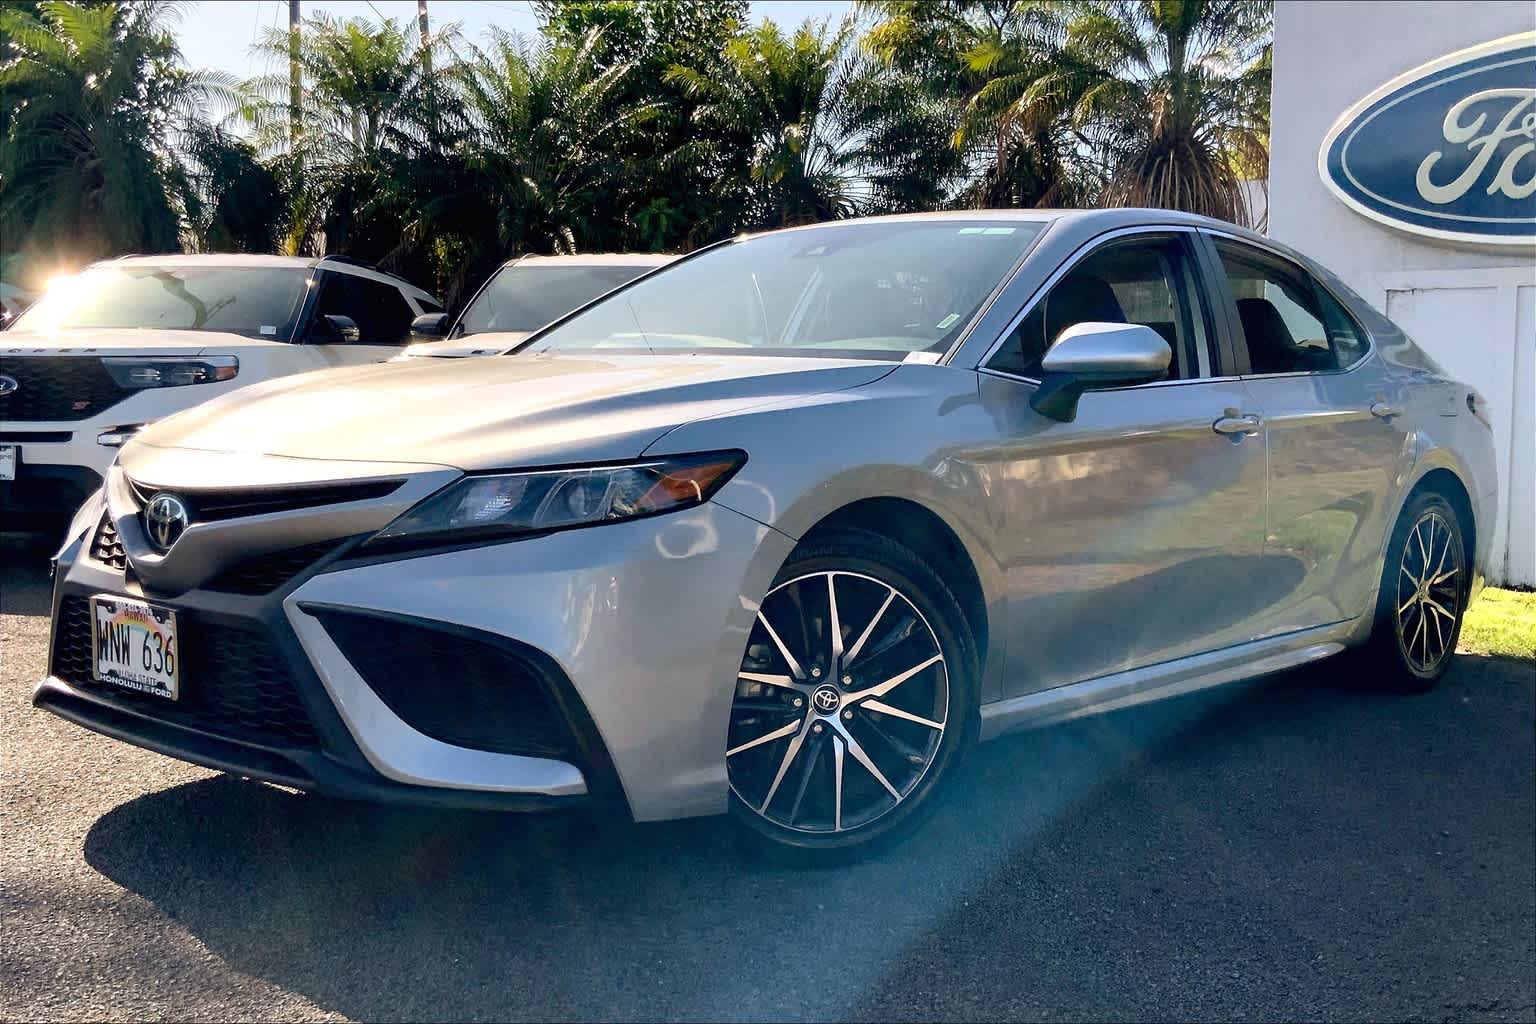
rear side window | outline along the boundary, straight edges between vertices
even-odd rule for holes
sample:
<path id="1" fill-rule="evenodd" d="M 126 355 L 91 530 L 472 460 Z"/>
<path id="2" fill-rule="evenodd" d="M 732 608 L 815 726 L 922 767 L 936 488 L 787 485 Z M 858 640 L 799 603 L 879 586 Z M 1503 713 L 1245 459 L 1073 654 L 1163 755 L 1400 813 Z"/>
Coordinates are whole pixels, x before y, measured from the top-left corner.
<path id="1" fill-rule="evenodd" d="M 1366 339 L 1360 328 L 1335 300 L 1322 289 L 1300 267 L 1249 246 L 1219 240 L 1215 243 L 1234 300 L 1252 375 L 1338 371 L 1358 361 L 1366 352 Z"/>
<path id="2" fill-rule="evenodd" d="M 325 272 L 314 316 L 341 315 L 349 317 L 356 322 L 360 330 L 360 344 L 385 345 L 401 345 L 407 340 L 413 311 L 397 288 L 386 283 L 345 273 Z"/>

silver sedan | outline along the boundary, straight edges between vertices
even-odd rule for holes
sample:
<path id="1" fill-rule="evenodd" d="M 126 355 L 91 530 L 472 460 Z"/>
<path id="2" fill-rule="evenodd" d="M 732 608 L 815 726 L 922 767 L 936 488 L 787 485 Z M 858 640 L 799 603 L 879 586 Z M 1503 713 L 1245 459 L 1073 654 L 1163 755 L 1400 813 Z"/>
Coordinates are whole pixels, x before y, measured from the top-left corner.
<path id="1" fill-rule="evenodd" d="M 1493 452 L 1484 403 L 1331 274 L 1300 254 L 1227 224 L 1162 211 L 952 213 L 839 222 L 735 239 L 697 253 L 549 326 L 508 357 L 339 369 L 258 384 L 151 426 L 123 448 L 105 488 L 79 511 L 58 557 L 50 670 L 35 704 L 99 732 L 240 775 L 343 796 L 516 809 L 594 802 L 640 821 L 730 811 L 752 839 L 822 857 L 891 838 L 915 825 L 975 741 L 1338 656 L 1358 658 L 1357 679 L 1383 688 L 1426 689 L 1446 670 L 1495 525 Z"/>

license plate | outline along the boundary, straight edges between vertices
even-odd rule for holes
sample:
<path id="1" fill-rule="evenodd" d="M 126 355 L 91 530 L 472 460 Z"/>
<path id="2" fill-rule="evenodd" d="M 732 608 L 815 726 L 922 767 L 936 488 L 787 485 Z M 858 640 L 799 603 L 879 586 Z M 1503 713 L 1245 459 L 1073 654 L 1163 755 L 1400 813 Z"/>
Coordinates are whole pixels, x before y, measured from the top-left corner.
<path id="1" fill-rule="evenodd" d="M 93 646 L 93 675 L 96 680 L 172 700 L 178 699 L 180 654 L 175 610 L 115 596 L 96 596 L 91 599 Z"/>
<path id="2" fill-rule="evenodd" d="M 0 445 L 0 480 L 11 481 L 16 479 L 16 467 L 19 460 L 18 455 L 19 449 L 13 445 Z"/>

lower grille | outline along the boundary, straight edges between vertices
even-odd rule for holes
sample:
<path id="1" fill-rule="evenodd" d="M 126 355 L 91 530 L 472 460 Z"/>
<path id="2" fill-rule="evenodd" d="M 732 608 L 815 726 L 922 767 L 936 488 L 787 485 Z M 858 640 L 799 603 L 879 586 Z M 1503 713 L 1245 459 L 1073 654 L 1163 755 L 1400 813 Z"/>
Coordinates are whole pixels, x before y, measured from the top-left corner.
<path id="1" fill-rule="evenodd" d="M 433 628 L 370 615 L 328 609 L 316 612 L 327 632 L 371 688 L 395 714 L 418 731 L 446 743 L 486 751 L 576 760 L 575 738 L 534 665 L 501 646 Z"/>
<path id="2" fill-rule="evenodd" d="M 0 357 L 0 371 L 17 381 L 17 387 L 0 398 L 0 420 L 17 422 L 38 421 L 66 421 L 87 419 L 121 401 L 134 391 L 117 385 L 100 358 L 88 356 L 21 356 L 8 354 Z"/>
<path id="3" fill-rule="evenodd" d="M 284 585 L 308 569 L 337 546 L 337 541 L 325 541 L 315 544 L 273 552 L 238 563 L 220 574 L 206 584 L 207 589 L 223 592 L 247 595 L 266 594 Z"/>
<path id="4" fill-rule="evenodd" d="M 126 570 L 128 562 L 125 550 L 109 513 L 104 512 L 92 541 L 90 552 L 91 558 L 120 571 Z M 87 640 L 89 640 L 89 625 L 87 621 Z"/>
<path id="5" fill-rule="evenodd" d="M 92 627 L 88 600 L 71 595 L 62 601 L 54 628 L 53 674 L 73 686 L 124 707 L 150 713 L 156 719 L 240 741 L 287 748 L 317 746 L 317 736 L 292 681 L 271 643 L 257 630 L 200 621 L 185 612 L 178 613 L 182 663 L 180 700 L 171 701 L 93 680 Z"/>

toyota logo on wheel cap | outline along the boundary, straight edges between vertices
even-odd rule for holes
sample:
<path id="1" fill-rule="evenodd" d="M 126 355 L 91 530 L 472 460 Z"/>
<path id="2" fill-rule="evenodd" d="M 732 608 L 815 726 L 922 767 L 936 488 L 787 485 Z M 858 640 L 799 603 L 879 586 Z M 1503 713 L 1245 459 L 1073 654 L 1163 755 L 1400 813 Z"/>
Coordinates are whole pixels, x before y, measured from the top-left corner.
<path id="1" fill-rule="evenodd" d="M 152 544 L 162 552 L 168 550 L 190 524 L 190 513 L 184 501 L 173 494 L 159 493 L 151 498 L 144 512 L 146 531 Z"/>
<path id="2" fill-rule="evenodd" d="M 8 375 L 0 375 L 0 396 L 6 396 L 15 393 L 19 388 L 19 383 L 15 378 Z"/>
<path id="3" fill-rule="evenodd" d="M 814 691 L 812 698 L 812 704 L 819 713 L 829 715 L 836 711 L 841 701 L 840 695 L 836 689 L 830 686 L 823 686 Z"/>

